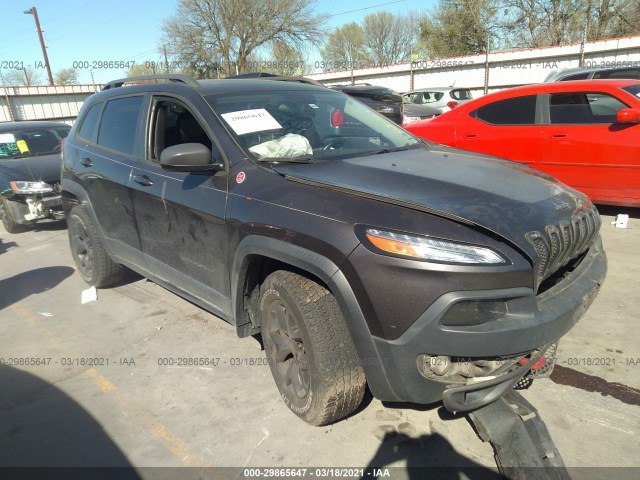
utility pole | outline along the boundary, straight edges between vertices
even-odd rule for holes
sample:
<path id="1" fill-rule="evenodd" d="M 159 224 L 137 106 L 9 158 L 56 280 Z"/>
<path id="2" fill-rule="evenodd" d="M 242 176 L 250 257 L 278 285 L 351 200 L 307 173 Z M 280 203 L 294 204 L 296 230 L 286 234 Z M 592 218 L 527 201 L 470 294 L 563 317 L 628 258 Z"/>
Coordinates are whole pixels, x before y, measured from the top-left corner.
<path id="1" fill-rule="evenodd" d="M 169 73 L 169 67 L 167 51 L 166 44 L 163 44 L 164 57 L 165 65 L 165 69 L 166 73 Z"/>
<path id="2" fill-rule="evenodd" d="M 53 86 L 54 83 L 46 49 L 46 48 L 42 34 L 42 30 L 40 25 L 36 7 L 32 7 L 32 8 L 24 12 L 24 14 L 30 14 L 34 16 L 36 27 L 38 34 L 43 54 L 49 81 L 49 85 Z"/>
<path id="3" fill-rule="evenodd" d="M 485 44 L 485 61 L 484 84 L 484 95 L 488 94 L 489 83 L 490 67 L 489 61 L 490 41 L 489 30 L 487 30 L 487 34 Z"/>

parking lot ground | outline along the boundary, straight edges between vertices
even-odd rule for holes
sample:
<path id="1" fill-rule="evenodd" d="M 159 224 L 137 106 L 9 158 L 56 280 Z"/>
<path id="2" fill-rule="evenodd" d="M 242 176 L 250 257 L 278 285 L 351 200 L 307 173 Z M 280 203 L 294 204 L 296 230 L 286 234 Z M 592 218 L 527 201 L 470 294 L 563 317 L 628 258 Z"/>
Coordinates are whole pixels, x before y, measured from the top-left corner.
<path id="1" fill-rule="evenodd" d="M 369 396 L 355 415 L 328 427 L 311 427 L 295 417 L 280 400 L 257 339 L 239 339 L 230 325 L 151 282 L 132 274 L 116 287 L 98 290 L 98 300 L 81 305 L 81 293 L 87 286 L 73 268 L 64 222 L 51 222 L 14 236 L 0 230 L 0 466 L 134 466 L 142 477 L 157 478 L 159 467 L 277 467 L 324 468 L 373 466 L 387 468 L 391 478 L 421 478 L 405 467 L 449 467 L 448 478 L 498 478 L 491 445 L 480 440 L 465 416 L 448 414 L 440 405 L 425 406 L 384 404 Z M 552 379 L 537 380 L 522 393 L 540 412 L 573 478 L 640 478 L 640 363 L 638 279 L 640 275 L 640 211 L 631 209 L 603 209 L 603 236 L 609 260 L 609 274 L 600 294 L 586 315 L 563 340 L 557 353 L 557 368 Z M 627 229 L 617 229 L 610 223 L 616 213 L 631 214 Z M 205 470 L 218 473 L 210 478 L 246 478 L 240 470 Z"/>

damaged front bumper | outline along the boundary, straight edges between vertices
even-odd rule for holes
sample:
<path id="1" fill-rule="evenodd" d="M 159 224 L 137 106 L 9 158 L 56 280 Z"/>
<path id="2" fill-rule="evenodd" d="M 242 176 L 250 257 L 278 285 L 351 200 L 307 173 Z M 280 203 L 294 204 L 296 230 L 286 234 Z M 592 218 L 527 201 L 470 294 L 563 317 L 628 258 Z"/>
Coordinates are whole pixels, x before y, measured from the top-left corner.
<path id="1" fill-rule="evenodd" d="M 606 275 L 607 260 L 599 237 L 573 271 L 551 288 L 536 296 L 533 291 L 521 288 L 476 292 L 470 291 L 456 292 L 444 296 L 433 304 L 400 338 L 393 340 L 374 338 L 378 353 L 383 360 L 383 371 L 392 390 L 383 400 L 409 401 L 417 403 L 431 403 L 442 399 L 446 408 L 453 411 L 467 411 L 482 407 L 495 400 L 530 372 L 550 373 L 555 355 L 555 344 L 580 318 L 592 303 Z M 506 315 L 494 321 L 468 326 L 447 326 L 442 323 L 445 313 L 458 299 L 503 299 L 507 305 Z"/>
<path id="2" fill-rule="evenodd" d="M 13 218 L 16 223 L 27 225 L 43 219 L 60 219 L 64 218 L 62 206 L 62 197 L 57 194 L 34 194 L 28 195 L 14 194 L 9 196 L 5 196 L 5 205 L 11 212 Z"/>

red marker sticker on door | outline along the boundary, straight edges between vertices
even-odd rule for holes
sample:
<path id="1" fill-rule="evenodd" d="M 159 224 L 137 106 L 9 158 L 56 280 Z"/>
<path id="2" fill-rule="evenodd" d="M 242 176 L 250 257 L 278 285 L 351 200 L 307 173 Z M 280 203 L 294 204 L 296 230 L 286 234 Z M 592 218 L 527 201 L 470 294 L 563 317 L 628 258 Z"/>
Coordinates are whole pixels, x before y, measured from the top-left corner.
<path id="1" fill-rule="evenodd" d="M 246 177 L 245 173 L 243 172 L 239 172 L 236 176 L 236 182 L 239 184 L 243 183 Z"/>

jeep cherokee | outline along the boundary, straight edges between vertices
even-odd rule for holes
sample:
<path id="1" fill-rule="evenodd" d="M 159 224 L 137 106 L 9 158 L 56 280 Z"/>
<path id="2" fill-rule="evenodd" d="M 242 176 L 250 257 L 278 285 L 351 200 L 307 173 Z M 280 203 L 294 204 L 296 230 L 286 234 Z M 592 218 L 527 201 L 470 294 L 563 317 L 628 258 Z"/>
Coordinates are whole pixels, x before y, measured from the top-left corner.
<path id="1" fill-rule="evenodd" d="M 82 278 L 100 288 L 115 283 L 126 266 L 231 323 L 242 337 L 260 333 L 273 377 L 285 404 L 297 415 L 315 426 L 329 423 L 353 413 L 362 400 L 366 384 L 378 399 L 427 404 L 441 401 L 451 411 L 467 411 L 491 403 L 527 375 L 549 373 L 555 344 L 579 319 L 594 298 L 606 274 L 606 259 L 599 235 L 600 217 L 587 197 L 548 176 L 522 165 L 425 142 L 341 92 L 302 83 L 261 80 L 195 80 L 188 76 L 164 75 L 116 80 L 86 101 L 63 147 L 62 192 L 72 254 Z"/>

